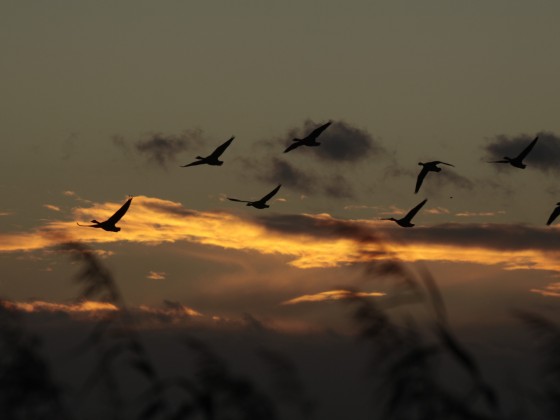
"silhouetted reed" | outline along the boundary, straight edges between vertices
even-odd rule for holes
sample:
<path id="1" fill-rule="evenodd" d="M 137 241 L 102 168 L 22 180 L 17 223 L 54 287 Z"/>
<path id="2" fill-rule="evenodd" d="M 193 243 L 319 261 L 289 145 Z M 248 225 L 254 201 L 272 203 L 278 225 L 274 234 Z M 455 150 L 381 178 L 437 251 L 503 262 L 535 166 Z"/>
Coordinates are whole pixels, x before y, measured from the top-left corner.
<path id="1" fill-rule="evenodd" d="M 83 391 L 89 392 L 97 385 L 104 387 L 104 395 L 113 419 L 123 419 L 127 410 L 126 398 L 119 376 L 123 360 L 125 365 L 136 371 L 147 382 L 147 388 L 144 393 L 149 396 L 140 402 L 141 408 L 139 418 L 148 420 L 154 418 L 164 410 L 166 406 L 159 377 L 156 370 L 141 341 L 135 326 L 134 320 L 127 308 L 117 283 L 108 269 L 103 266 L 93 251 L 81 243 L 69 242 L 59 246 L 60 250 L 68 253 L 76 261 L 80 263 L 81 269 L 74 279 L 82 286 L 79 299 L 97 300 L 111 303 L 118 307 L 118 311 L 112 312 L 97 323 L 84 343 L 78 348 L 83 352 L 93 349 L 97 355 L 97 363 L 83 386 Z"/>
<path id="2" fill-rule="evenodd" d="M 422 268 L 414 273 L 397 259 L 383 262 L 376 261 L 366 264 L 366 274 L 376 278 L 390 276 L 394 285 L 389 300 L 377 302 L 363 298 L 355 291 L 350 303 L 354 307 L 353 316 L 361 338 L 369 343 L 371 351 L 370 370 L 373 382 L 377 384 L 373 395 L 380 417 L 384 419 L 420 420 L 455 419 L 497 419 L 501 418 L 496 392 L 485 380 L 475 359 L 455 337 L 448 324 L 445 304 L 434 279 L 428 271 Z M 432 330 L 434 334 L 418 325 L 411 314 L 405 317 L 405 322 L 397 322 L 397 318 L 390 315 L 390 310 L 422 302 L 430 306 L 434 314 Z M 446 357 L 468 374 L 466 380 L 449 386 L 442 368 Z"/>
<path id="3" fill-rule="evenodd" d="M 296 366 L 286 355 L 259 345 L 255 351 L 268 369 L 274 397 L 269 396 L 248 376 L 233 372 L 227 361 L 211 349 L 205 341 L 190 335 L 182 342 L 188 351 L 185 358 L 194 364 L 191 372 L 179 371 L 163 377 L 143 343 L 134 313 L 128 310 L 116 280 L 91 249 L 80 243 L 65 243 L 58 248 L 80 264 L 75 279 L 80 286 L 79 299 L 95 300 L 112 303 L 118 310 L 108 312 L 96 321 L 87 337 L 73 352 L 77 358 L 92 352 L 95 360 L 86 373 L 81 393 L 56 385 L 47 360 L 41 356 L 37 337 L 27 332 L 19 314 L 0 301 L 0 415 L 1 420 L 88 418 L 80 412 L 81 402 L 74 404 L 74 410 L 67 408 L 69 397 L 84 398 L 96 392 L 95 404 L 105 419 L 174 420 L 220 420 L 224 419 L 273 420 L 289 412 L 289 418 L 312 418 L 320 403 L 308 397 Z M 373 414 L 369 418 L 380 420 L 506 420 L 519 418 L 512 414 L 505 414 L 497 392 L 487 379 L 481 366 L 468 348 L 457 338 L 449 324 L 444 300 L 434 279 L 427 269 L 404 264 L 397 259 L 385 260 L 365 264 L 366 277 L 384 281 L 391 286 L 388 296 L 370 300 L 354 290 L 347 301 L 352 309 L 352 323 L 363 343 L 367 343 Z M 543 371 L 542 387 L 534 404 L 539 419 L 560 419 L 560 332 L 557 326 L 539 316 L 524 313 L 519 316 L 532 330 L 538 339 Z M 260 338 L 269 333 L 257 319 L 245 314 L 245 321 Z M 427 318 L 417 316 L 418 308 L 429 309 Z"/>
<path id="4" fill-rule="evenodd" d="M 527 324 L 536 338 L 541 357 L 540 359 L 542 376 L 541 388 L 538 392 L 538 402 L 542 404 L 544 408 L 552 418 L 560 418 L 560 327 L 544 317 L 534 314 L 523 312 L 518 312 L 517 315 L 521 320 Z"/>
<path id="5" fill-rule="evenodd" d="M 120 311 L 113 312 L 96 324 L 85 343 L 79 347 L 82 351 L 93 348 L 97 351 L 98 361 L 83 389 L 89 390 L 96 385 L 102 384 L 113 419 L 127 418 L 127 399 L 119 380 L 119 374 L 123 369 L 123 363 L 137 372 L 147 381 L 148 387 L 133 401 L 141 407 L 140 411 L 132 415 L 142 420 L 157 419 L 176 419 L 199 418 L 210 420 L 219 419 L 272 420 L 276 418 L 274 404 L 249 380 L 231 374 L 226 364 L 201 341 L 191 337 L 184 341 L 196 360 L 194 378 L 179 376 L 164 379 L 160 378 L 138 335 L 134 319 L 125 304 L 116 282 L 110 272 L 100 262 L 96 256 L 90 249 L 79 243 L 67 243 L 59 247 L 81 263 L 81 269 L 75 279 L 83 286 L 79 298 L 88 299 L 99 299 L 117 305 Z M 177 388 L 184 392 L 179 404 L 171 405 L 166 397 L 166 392 Z"/>
<path id="6" fill-rule="evenodd" d="M 307 419 L 312 418 L 315 406 L 315 402 L 310 399 L 306 394 L 304 385 L 299 376 L 299 373 L 294 363 L 285 355 L 277 351 L 263 348 L 258 351 L 258 354 L 267 365 L 270 370 L 270 376 L 274 389 L 278 395 L 281 402 L 294 407 L 301 418 Z"/>
<path id="7" fill-rule="evenodd" d="M 19 314 L 7 308 L 0 299 L 0 417 L 4 420 L 43 419 L 71 419 L 61 397 L 61 389 L 56 385 L 51 373 L 48 361 L 41 355 L 40 342 L 39 338 L 26 331 Z"/>
<path id="8" fill-rule="evenodd" d="M 277 418 L 274 403 L 249 380 L 231 373 L 226 363 L 205 344 L 200 340 L 189 336 L 185 341 L 188 348 L 193 354 L 196 360 L 194 376 L 196 381 L 199 408 L 203 410 L 204 418 L 208 420 L 221 419 L 238 419 L 253 420 L 268 419 L 273 420 Z"/>

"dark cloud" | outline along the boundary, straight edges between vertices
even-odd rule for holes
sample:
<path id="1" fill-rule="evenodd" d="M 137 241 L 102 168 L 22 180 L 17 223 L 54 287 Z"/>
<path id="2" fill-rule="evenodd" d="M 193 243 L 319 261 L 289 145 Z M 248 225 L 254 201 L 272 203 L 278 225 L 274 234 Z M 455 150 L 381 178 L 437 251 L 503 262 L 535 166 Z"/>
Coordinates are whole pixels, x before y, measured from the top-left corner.
<path id="1" fill-rule="evenodd" d="M 264 181 L 273 184 L 278 183 L 295 190 L 305 193 L 310 193 L 318 182 L 318 180 L 315 176 L 305 172 L 302 170 L 297 168 L 287 161 L 274 157 L 270 161 L 265 167 L 266 169 L 260 173 L 259 178 Z"/>
<path id="2" fill-rule="evenodd" d="M 556 252 L 560 251 L 560 230 L 552 228 L 544 228 L 518 224 L 481 224 L 449 223 L 424 227 L 418 226 L 412 229 L 395 229 L 389 224 L 385 227 L 373 227 L 363 222 L 349 221 L 331 218 L 320 218 L 303 215 L 264 215 L 256 219 L 268 229 L 287 234 L 299 235 L 304 234 L 320 238 L 336 238 L 353 240 L 359 242 L 379 242 L 389 236 L 395 240 L 410 244 L 436 244 L 472 248 L 492 249 L 508 251 L 529 250 L 535 250 Z"/>
<path id="3" fill-rule="evenodd" d="M 343 121 L 333 121 L 331 125 L 321 134 L 318 140 L 322 146 L 312 149 L 313 155 L 323 160 L 333 162 L 357 162 L 373 155 L 378 155 L 384 153 L 384 149 L 378 141 L 374 139 L 372 135 L 365 130 L 354 127 Z M 305 120 L 303 128 L 291 129 L 287 137 L 284 141 L 287 145 L 294 138 L 303 138 L 320 125 L 310 120 Z M 301 147 L 297 151 L 307 150 L 311 148 Z"/>
<path id="4" fill-rule="evenodd" d="M 355 196 L 353 188 L 348 180 L 341 175 L 336 175 L 324 181 L 323 190 L 326 195 L 335 198 L 351 198 Z"/>
<path id="5" fill-rule="evenodd" d="M 195 145 L 199 145 L 202 141 L 202 130 L 197 129 L 195 130 L 186 130 L 178 135 L 167 135 L 160 133 L 151 134 L 148 139 L 135 141 L 131 145 L 121 136 L 114 136 L 112 140 L 114 145 L 118 147 L 126 153 L 134 152 L 141 155 L 149 161 L 165 168 L 169 164 L 175 162 L 178 154 L 191 148 Z"/>
<path id="6" fill-rule="evenodd" d="M 416 243 L 432 243 L 443 244 L 473 248 L 479 248 L 514 251 L 523 250 L 560 251 L 560 232 L 556 229 L 535 227 L 518 224 L 466 224 L 450 223 L 425 227 L 416 227 L 407 235 L 397 232 L 397 236 L 404 241 Z"/>
<path id="7" fill-rule="evenodd" d="M 157 134 L 149 140 L 137 142 L 135 145 L 136 150 L 140 153 L 148 157 L 148 159 L 154 161 L 161 166 L 165 166 L 168 162 L 173 160 L 178 153 L 187 149 L 187 143 L 185 139 L 164 137 L 158 134 Z"/>
<path id="8" fill-rule="evenodd" d="M 370 241 L 375 240 L 376 236 L 373 230 L 364 223 L 331 218 L 320 218 L 304 215 L 262 215 L 256 219 L 267 229 L 287 234 L 299 235 L 303 234 L 313 236 L 320 238 L 334 238 L 349 239 L 359 241 Z"/>
<path id="9" fill-rule="evenodd" d="M 335 198 L 350 198 L 354 196 L 354 191 L 348 180 L 339 174 L 325 177 L 320 177 L 316 175 L 308 169 L 304 170 L 298 168 L 286 160 L 281 159 L 276 157 L 272 157 L 267 165 L 264 166 L 265 170 L 262 170 L 258 176 L 260 179 L 268 183 L 278 183 L 302 193 L 309 194 L 321 194 Z M 250 164 L 250 167 L 258 170 L 255 164 Z"/>
<path id="10" fill-rule="evenodd" d="M 374 155 L 386 155 L 387 153 L 378 141 L 367 131 L 354 127 L 343 121 L 335 121 L 319 136 L 318 141 L 322 144 L 318 147 L 307 147 L 303 146 L 286 155 L 281 153 L 286 144 L 290 144 L 293 138 L 303 138 L 322 124 L 306 120 L 302 127 L 289 129 L 285 135 L 279 138 L 260 141 L 254 145 L 254 154 L 265 154 L 259 158 L 242 159 L 245 173 L 250 172 L 255 173 L 257 178 L 268 183 L 280 183 L 298 192 L 310 195 L 321 195 L 337 199 L 354 198 L 356 193 L 346 173 L 336 173 L 332 167 L 328 168 L 323 167 L 325 162 L 334 163 L 356 163 Z M 314 159 L 303 166 L 291 162 L 299 162 L 295 155 L 303 154 L 308 158 Z"/>
<path id="11" fill-rule="evenodd" d="M 527 163 L 528 168 L 535 168 L 544 172 L 560 172 L 560 138 L 552 133 L 544 132 L 538 134 L 539 139 L 533 149 L 524 161 Z M 535 136 L 525 135 L 520 135 L 512 137 L 504 135 L 498 135 L 491 143 L 485 146 L 489 160 L 497 159 L 501 159 L 506 156 L 514 158 L 526 148 Z"/>

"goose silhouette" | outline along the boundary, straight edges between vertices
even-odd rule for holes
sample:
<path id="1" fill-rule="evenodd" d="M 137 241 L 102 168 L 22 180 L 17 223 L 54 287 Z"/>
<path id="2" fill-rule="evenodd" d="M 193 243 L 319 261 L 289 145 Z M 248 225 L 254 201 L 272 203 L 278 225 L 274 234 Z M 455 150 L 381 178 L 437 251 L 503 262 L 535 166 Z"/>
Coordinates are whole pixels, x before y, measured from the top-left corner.
<path id="1" fill-rule="evenodd" d="M 415 193 L 418 193 L 423 181 L 427 174 L 431 171 L 436 172 L 440 172 L 442 169 L 437 166 L 438 164 L 442 164 L 454 167 L 454 165 L 440 161 L 434 161 L 430 162 L 424 163 L 420 162 L 417 164 L 423 166 L 423 167 L 418 176 L 415 189 Z"/>
<path id="2" fill-rule="evenodd" d="M 118 211 L 113 214 L 110 218 L 103 222 L 98 222 L 97 220 L 93 220 L 90 222 L 95 224 L 91 225 L 84 225 L 77 223 L 80 227 L 87 227 L 100 228 L 106 231 L 119 232 L 122 228 L 115 226 L 118 221 L 122 218 L 129 208 L 133 197 L 130 197 L 121 207 Z"/>
<path id="3" fill-rule="evenodd" d="M 560 202 L 559 202 L 557 203 L 556 204 L 557 207 L 556 207 L 551 214 L 546 224 L 547 224 L 547 226 L 552 224 L 556 218 L 557 218 L 560 213 Z"/>
<path id="4" fill-rule="evenodd" d="M 380 220 L 390 220 L 396 222 L 399 226 L 404 227 L 411 227 L 415 226 L 411 222 L 413 218 L 417 213 L 424 205 L 427 201 L 427 199 L 424 199 L 424 200 L 408 212 L 404 217 L 400 219 L 396 219 L 392 217 L 390 218 L 383 218 Z"/>
<path id="5" fill-rule="evenodd" d="M 488 162 L 491 163 L 508 163 L 517 168 L 524 169 L 526 168 L 526 165 L 522 162 L 527 156 L 531 151 L 535 145 L 538 139 L 538 135 L 517 157 L 513 158 L 508 157 L 504 157 L 503 160 L 493 161 Z"/>
<path id="6" fill-rule="evenodd" d="M 206 164 L 214 166 L 220 166 L 224 163 L 218 159 L 222 154 L 228 147 L 234 139 L 236 137 L 232 136 L 231 138 L 221 145 L 216 148 L 211 154 L 205 157 L 198 156 L 196 157 L 197 161 L 181 166 L 182 167 L 188 167 L 197 165 Z"/>
<path id="7" fill-rule="evenodd" d="M 229 198 L 228 196 L 228 200 L 236 202 L 241 202 L 248 203 L 245 205 L 254 207 L 258 209 L 263 209 L 271 207 L 265 203 L 269 200 L 277 193 L 281 186 L 281 184 L 274 189 L 269 193 L 260 199 L 256 201 L 252 201 L 242 200 L 234 198 Z"/>
<path id="8" fill-rule="evenodd" d="M 319 137 L 322 132 L 330 126 L 332 122 L 329 122 L 321 126 L 316 128 L 309 134 L 305 138 L 301 139 L 296 138 L 292 139 L 293 143 L 284 150 L 284 154 L 299 147 L 304 145 L 313 147 L 314 146 L 318 146 L 322 143 L 317 142 L 317 138 Z"/>

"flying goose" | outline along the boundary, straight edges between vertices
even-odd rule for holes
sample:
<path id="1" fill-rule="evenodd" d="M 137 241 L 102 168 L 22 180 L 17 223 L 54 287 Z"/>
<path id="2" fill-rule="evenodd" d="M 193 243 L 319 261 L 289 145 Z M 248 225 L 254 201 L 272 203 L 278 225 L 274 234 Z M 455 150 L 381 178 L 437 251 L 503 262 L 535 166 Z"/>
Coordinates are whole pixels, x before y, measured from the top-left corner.
<path id="1" fill-rule="evenodd" d="M 227 148 L 235 138 L 233 135 L 231 138 L 221 145 L 216 148 L 209 156 L 205 157 L 198 156 L 196 157 L 197 161 L 181 166 L 182 167 L 188 167 L 197 165 L 206 164 L 216 166 L 220 166 L 224 163 L 218 159 L 221 155 Z"/>
<path id="2" fill-rule="evenodd" d="M 259 200 L 255 201 L 239 200 L 240 199 L 230 198 L 228 196 L 228 200 L 238 202 L 245 202 L 247 206 L 252 206 L 258 209 L 270 208 L 268 207 L 271 207 L 265 203 L 272 198 L 278 191 L 282 185 L 278 185 L 276 188 L 266 195 Z"/>
<path id="3" fill-rule="evenodd" d="M 442 164 L 450 166 L 454 167 L 454 165 L 447 163 L 439 161 L 433 161 L 429 162 L 424 163 L 420 162 L 417 164 L 423 167 L 418 176 L 415 189 L 415 193 L 418 192 L 426 175 L 431 171 L 436 172 L 440 172 L 442 169 L 437 166 L 438 164 Z"/>
<path id="4" fill-rule="evenodd" d="M 133 196 L 124 203 L 118 211 L 113 214 L 110 218 L 103 222 L 98 222 L 97 220 L 93 220 L 90 222 L 95 224 L 91 225 L 83 225 L 77 222 L 78 226 L 87 227 L 100 228 L 106 231 L 119 232 L 121 228 L 115 226 L 118 221 L 122 218 L 127 211 L 130 206 Z"/>
<path id="5" fill-rule="evenodd" d="M 536 143 L 538 139 L 538 135 L 518 156 L 514 158 L 504 157 L 503 160 L 492 161 L 488 163 L 508 163 L 517 168 L 523 169 L 527 166 L 522 162 L 527 156 L 533 148 Z"/>
<path id="6" fill-rule="evenodd" d="M 412 227 L 415 225 L 411 223 L 412 218 L 413 218 L 416 214 L 423 206 L 427 201 L 427 199 L 425 199 L 415 207 L 408 212 L 404 217 L 400 219 L 396 219 L 392 217 L 390 218 L 384 218 L 380 220 L 391 220 L 395 222 L 402 227 Z"/>
<path id="7" fill-rule="evenodd" d="M 547 226 L 552 224 L 556 218 L 557 218 L 560 213 L 560 202 L 559 202 L 555 204 L 557 206 L 553 211 L 550 216 L 547 222 Z"/>
<path id="8" fill-rule="evenodd" d="M 322 132 L 330 126 L 332 122 L 329 122 L 315 129 L 303 139 L 294 138 L 292 144 L 285 149 L 284 153 L 286 153 L 297 148 L 297 147 L 305 145 L 306 146 L 318 146 L 322 143 L 317 142 L 317 139 Z"/>

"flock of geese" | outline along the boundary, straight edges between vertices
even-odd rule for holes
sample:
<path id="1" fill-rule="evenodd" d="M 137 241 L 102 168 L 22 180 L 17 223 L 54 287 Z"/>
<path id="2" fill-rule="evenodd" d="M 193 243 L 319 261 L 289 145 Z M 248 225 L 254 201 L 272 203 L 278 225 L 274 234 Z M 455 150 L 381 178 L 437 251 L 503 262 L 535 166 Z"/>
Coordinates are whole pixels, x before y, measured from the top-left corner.
<path id="1" fill-rule="evenodd" d="M 123 204 L 121 208 L 108 219 L 102 222 L 93 219 L 90 226 L 78 223 L 79 226 L 85 227 L 100 228 L 106 231 L 117 232 L 122 229 L 115 224 L 126 214 L 132 202 L 132 196 Z M 205 164 L 215 166 L 220 166 L 224 163 L 219 158 L 231 144 L 235 138 L 233 135 L 231 138 L 219 146 L 209 155 L 205 157 L 197 156 L 195 161 L 180 167 L 188 167 Z M 320 135 L 333 123 L 330 121 L 316 128 L 303 139 L 294 138 L 292 143 L 283 152 L 287 153 L 301 146 L 317 147 L 321 144 L 317 140 Z M 415 189 L 415 195 L 419 191 L 425 178 L 429 172 L 439 172 L 442 170 L 438 165 L 454 166 L 452 164 L 440 161 L 433 161 L 431 162 L 419 163 L 422 168 L 417 178 Z M 504 157 L 502 160 L 492 161 L 488 163 L 506 163 L 523 170 L 526 166 L 523 161 L 531 151 L 537 142 L 538 136 L 516 157 Z M 279 190 L 282 185 L 278 185 L 277 187 L 260 199 L 255 201 L 243 200 L 227 197 L 230 201 L 246 203 L 247 206 L 251 206 L 261 210 L 270 207 L 267 203 Z M 403 217 L 399 219 L 392 218 L 386 218 L 380 219 L 393 221 L 402 227 L 413 227 L 412 219 L 426 203 L 428 199 L 425 199 L 413 208 Z M 560 214 L 560 202 L 558 202 L 547 222 L 549 226 Z"/>

